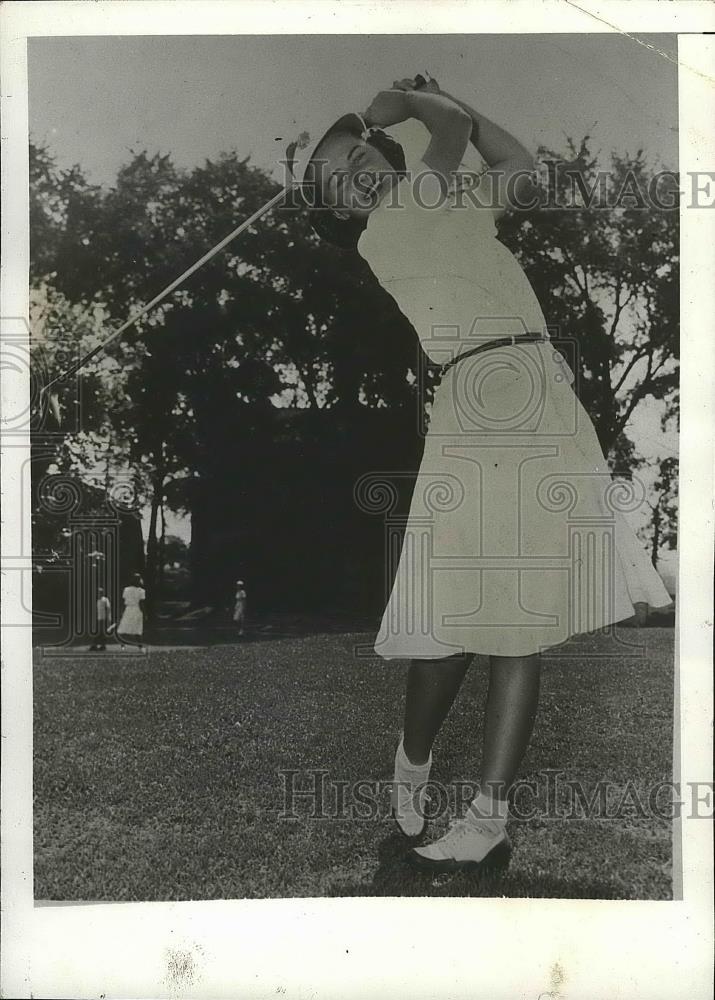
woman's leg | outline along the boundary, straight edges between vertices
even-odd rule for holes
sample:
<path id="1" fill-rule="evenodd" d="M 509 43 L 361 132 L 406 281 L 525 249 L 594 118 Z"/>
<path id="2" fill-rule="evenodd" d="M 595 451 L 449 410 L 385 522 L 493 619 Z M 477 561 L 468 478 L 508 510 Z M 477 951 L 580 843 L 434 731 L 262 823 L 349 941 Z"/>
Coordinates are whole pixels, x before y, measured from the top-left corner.
<path id="1" fill-rule="evenodd" d="M 485 710 L 481 790 L 471 804 L 465 817 L 436 842 L 410 851 L 409 860 L 419 868 L 434 871 L 450 871 L 465 867 L 470 868 L 492 864 L 500 866 L 508 862 L 511 849 L 506 831 L 508 809 L 506 799 L 507 793 L 515 778 L 532 732 L 538 699 L 540 664 L 537 656 L 522 657 L 491 657 L 489 686 Z"/>
<path id="2" fill-rule="evenodd" d="M 514 780 L 532 734 L 538 703 L 540 675 L 540 662 L 537 655 L 522 657 L 491 657 L 489 685 L 484 717 L 482 776 L 482 792 L 504 801 Z"/>
<path id="3" fill-rule="evenodd" d="M 428 660 L 413 660 L 408 675 L 403 739 L 395 754 L 395 772 L 391 800 L 393 815 L 403 833 L 412 838 L 422 836 L 426 823 L 424 813 L 426 786 L 431 765 L 431 745 L 454 701 L 472 657 L 467 654 L 452 657 Z"/>
<path id="4" fill-rule="evenodd" d="M 456 697 L 472 658 L 472 654 L 459 654 L 452 657 L 428 660 L 420 659 L 413 660 L 408 672 L 403 743 L 405 753 L 412 764 L 424 764 L 428 760 L 432 744 Z"/>

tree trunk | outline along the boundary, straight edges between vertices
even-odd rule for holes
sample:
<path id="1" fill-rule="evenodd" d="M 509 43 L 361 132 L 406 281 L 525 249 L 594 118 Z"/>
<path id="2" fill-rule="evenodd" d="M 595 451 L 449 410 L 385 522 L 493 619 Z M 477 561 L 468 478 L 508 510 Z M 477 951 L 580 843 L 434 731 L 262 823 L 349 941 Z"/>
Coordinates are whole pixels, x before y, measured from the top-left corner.
<path id="1" fill-rule="evenodd" d="M 158 600 L 164 595 L 164 580 L 165 550 L 166 528 L 164 498 L 162 494 L 160 501 L 159 510 L 161 526 L 158 550 L 158 579 L 157 588 Z"/>
<path id="2" fill-rule="evenodd" d="M 211 552 L 211 537 L 216 525 L 216 516 L 213 503 L 216 487 L 206 479 L 200 479 L 193 484 L 191 507 L 190 571 L 191 575 L 191 604 L 193 608 L 201 607 L 210 604 Z"/>
<path id="3" fill-rule="evenodd" d="M 654 509 L 652 518 L 653 532 L 651 552 L 651 560 L 653 567 L 657 569 L 657 564 L 659 553 L 661 534 L 661 522 L 662 518 L 660 508 L 660 500 Z"/>
<path id="4" fill-rule="evenodd" d="M 158 599 L 157 586 L 158 545 L 157 534 L 157 528 L 158 514 L 162 496 L 163 486 L 163 475 L 154 477 L 152 484 L 151 511 L 146 551 L 147 555 L 146 562 L 147 618 L 151 624 L 156 620 Z"/>

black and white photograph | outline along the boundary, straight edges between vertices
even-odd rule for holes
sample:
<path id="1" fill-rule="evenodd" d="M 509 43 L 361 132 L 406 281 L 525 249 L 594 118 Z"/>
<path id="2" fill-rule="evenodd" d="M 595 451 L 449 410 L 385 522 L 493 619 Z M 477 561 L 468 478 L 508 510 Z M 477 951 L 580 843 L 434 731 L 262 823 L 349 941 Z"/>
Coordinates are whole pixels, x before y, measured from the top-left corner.
<path id="1" fill-rule="evenodd" d="M 3 452 L 20 478 L 22 533 L 3 545 L 4 576 L 19 596 L 3 638 L 24 624 L 31 808 L 30 905 L 41 920 L 116 904 L 195 904 L 213 901 L 403 901 L 403 931 L 418 951 L 435 948 L 432 925 L 451 913 L 472 928 L 475 963 L 481 923 L 519 899 L 537 916 L 556 901 L 685 905 L 684 824 L 706 838 L 713 812 L 710 771 L 683 767 L 685 668 L 701 672 L 695 708 L 711 719 L 708 662 L 682 653 L 683 575 L 698 573 L 708 603 L 713 525 L 683 520 L 681 406 L 693 405 L 681 369 L 681 341 L 697 335 L 684 317 L 683 214 L 713 207 L 712 174 L 682 171 L 683 50 L 679 29 L 640 31 L 519 29 L 433 30 L 370 28 L 358 31 L 142 30 L 33 30 L 26 39 L 26 312 L 3 305 L 3 369 L 26 381 L 25 406 L 13 410 L 4 391 Z M 201 995 L 202 946 L 173 942 L 159 995 Z M 560 998 L 593 996 L 556 953 L 531 993 Z M 428 982 L 413 967 L 409 996 L 516 996 L 510 989 Z M 232 996 L 305 995 L 291 979 L 250 983 L 237 973 Z M 315 996 L 382 996 L 376 969 L 361 987 L 362 970 Z M 710 951 L 689 955 L 682 996 L 704 997 Z M 712 491 L 712 426 L 703 425 L 700 489 Z M 659 997 L 657 963 L 678 964 L 664 951 L 633 996 Z M 702 532 L 701 566 L 684 564 L 684 535 Z M 712 100 L 713 81 L 691 71 Z"/>

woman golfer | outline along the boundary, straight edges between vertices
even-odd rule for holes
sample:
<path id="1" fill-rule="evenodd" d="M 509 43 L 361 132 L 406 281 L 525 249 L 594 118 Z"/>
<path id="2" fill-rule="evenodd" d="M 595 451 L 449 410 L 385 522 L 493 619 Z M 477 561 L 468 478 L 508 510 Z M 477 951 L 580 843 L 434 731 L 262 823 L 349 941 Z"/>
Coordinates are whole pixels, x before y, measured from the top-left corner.
<path id="1" fill-rule="evenodd" d="M 340 246 L 354 246 L 412 324 L 428 357 L 442 368 L 398 564 L 375 647 L 383 658 L 410 658 L 403 733 L 396 752 L 392 804 L 397 824 L 412 841 L 409 856 L 414 864 L 437 871 L 508 863 L 508 795 L 533 730 L 539 688 L 540 652 L 571 637 L 634 616 L 635 604 L 668 605 L 671 599 L 624 518 L 628 487 L 613 481 L 592 424 L 572 389 L 573 374 L 561 354 L 548 344 L 545 319 L 530 284 L 515 258 L 496 237 L 495 216 L 530 193 L 532 157 L 511 135 L 463 103 L 440 92 L 435 81 L 402 80 L 377 95 L 364 115 L 345 114 L 311 145 L 307 136 L 288 151 L 318 232 Z M 440 840 L 417 845 L 424 830 L 425 785 L 431 767 L 433 742 L 452 705 L 474 653 L 489 656 L 489 685 L 485 709 L 480 790 L 465 813 Z M 401 147 L 379 130 L 412 118 L 428 132 L 419 162 L 405 164 Z M 475 189 L 467 190 L 456 174 L 470 140 L 488 166 Z"/>

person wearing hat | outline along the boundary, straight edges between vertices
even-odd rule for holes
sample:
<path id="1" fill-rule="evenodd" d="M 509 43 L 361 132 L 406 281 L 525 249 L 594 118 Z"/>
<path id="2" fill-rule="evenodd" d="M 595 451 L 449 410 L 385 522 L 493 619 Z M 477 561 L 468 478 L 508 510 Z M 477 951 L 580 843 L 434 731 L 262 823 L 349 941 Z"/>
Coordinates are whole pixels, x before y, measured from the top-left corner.
<path id="1" fill-rule="evenodd" d="M 355 113 L 349 113 L 340 117 L 322 134 L 312 140 L 306 131 L 288 147 L 288 161 L 293 175 L 301 179 L 300 192 L 310 212 L 311 223 L 320 237 L 342 249 L 355 249 L 359 237 L 365 228 L 372 203 L 376 204 L 380 195 L 386 193 L 390 182 L 405 172 L 405 162 L 402 147 L 381 129 L 368 126 L 365 116 Z M 347 200 L 350 195 L 344 182 L 350 178 L 352 191 L 364 204 L 341 208 L 332 202 L 338 186 L 337 177 L 342 170 L 340 197 Z M 386 181 L 382 190 L 376 185 L 371 199 L 366 197 L 371 174 Z M 322 168 L 330 165 L 332 156 L 340 159 L 335 164 L 335 177 L 322 176 Z M 324 192 L 323 179 L 326 183 Z"/>
<path id="2" fill-rule="evenodd" d="M 572 388 L 574 376 L 564 358 L 548 342 L 547 325 L 534 291 L 515 257 L 497 238 L 495 221 L 507 207 L 522 207 L 533 194 L 534 160 L 514 137 L 468 105 L 442 92 L 435 80 L 425 76 L 396 81 L 390 89 L 379 92 L 364 113 L 344 115 L 312 141 L 304 134 L 287 152 L 317 233 L 339 246 L 356 249 L 414 327 L 424 352 L 440 371 L 399 560 L 374 649 L 384 660 L 409 659 L 403 731 L 395 755 L 392 807 L 395 820 L 410 842 L 409 861 L 433 872 L 501 866 L 509 863 L 508 796 L 528 745 L 536 717 L 540 677 L 540 653 L 574 636 L 632 617 L 637 601 L 664 607 L 671 599 L 613 498 L 611 475 L 593 426 Z M 434 843 L 423 844 L 425 795 L 434 742 L 476 653 L 489 658 L 489 685 L 484 712 L 481 786 L 465 813 Z M 421 156 L 411 163 L 384 129 L 416 120 L 426 135 Z M 570 514 L 577 506 L 582 525 L 605 525 L 602 550 L 574 534 Z M 470 142 L 487 166 L 476 183 L 459 171 Z"/>
<path id="3" fill-rule="evenodd" d="M 243 580 L 240 579 L 236 581 L 236 588 L 234 597 L 233 620 L 237 628 L 239 637 L 244 635 L 247 603 L 247 594 Z"/>

